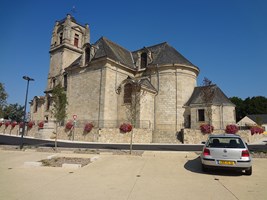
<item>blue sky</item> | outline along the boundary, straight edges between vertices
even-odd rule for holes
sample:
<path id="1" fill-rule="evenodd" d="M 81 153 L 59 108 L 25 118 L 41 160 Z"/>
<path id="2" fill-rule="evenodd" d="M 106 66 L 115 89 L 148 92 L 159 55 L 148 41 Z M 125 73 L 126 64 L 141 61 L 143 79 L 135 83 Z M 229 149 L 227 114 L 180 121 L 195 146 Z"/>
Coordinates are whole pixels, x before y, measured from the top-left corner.
<path id="1" fill-rule="evenodd" d="M 89 23 L 91 31 L 91 42 L 93 43 L 103 36 L 131 51 L 163 42 L 167 42 L 176 49 L 195 65 L 200 68 L 200 74 L 198 78 L 198 85 L 202 85 L 202 79 L 206 77 L 219 86 L 228 97 L 238 96 L 243 99 L 255 96 L 267 96 L 267 1 L 263 0 L 175 0 L 145 0 L 124 1 L 126 0 L 101 1 L 77 0 L 47 0 L 43 1 L 29 0 L 2 0 L 0 16 L 1 20 L 0 55 L 1 62 L 0 82 L 4 83 L 6 91 L 9 95 L 8 103 L 17 103 L 24 105 L 26 86 L 26 81 L 21 78 L 26 74 L 36 80 L 30 83 L 29 94 L 29 100 L 36 96 L 41 96 L 46 87 L 46 81 L 49 68 L 49 50 L 52 30 L 56 20 L 61 20 L 75 7 L 74 17 L 81 24 Z"/>

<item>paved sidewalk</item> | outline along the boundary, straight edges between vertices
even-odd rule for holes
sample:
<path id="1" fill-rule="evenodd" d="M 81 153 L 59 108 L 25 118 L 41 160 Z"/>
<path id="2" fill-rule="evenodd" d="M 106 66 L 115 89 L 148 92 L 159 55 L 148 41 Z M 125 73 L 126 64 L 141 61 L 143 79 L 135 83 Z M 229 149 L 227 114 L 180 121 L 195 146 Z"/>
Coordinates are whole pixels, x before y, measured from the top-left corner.
<path id="1" fill-rule="evenodd" d="M 197 199 L 220 199 L 225 200 L 248 199 L 266 199 L 267 193 L 266 189 L 267 179 L 267 174 L 265 170 L 267 163 L 267 159 L 254 159 L 254 169 L 252 176 L 246 176 L 232 173 L 210 174 L 203 174 L 201 171 L 199 156 L 192 152 L 144 152 L 142 156 L 118 155 L 112 155 L 111 153 L 89 154 L 74 154 L 69 151 L 58 153 L 57 156 L 81 157 L 90 158 L 94 157 L 96 160 L 88 165 L 78 169 L 74 169 L 43 167 L 30 167 L 23 164 L 27 162 L 39 161 L 55 154 L 56 153 L 38 152 L 33 150 L 21 151 L 0 150 L 0 158 L 1 162 L 0 169 L 0 199 L 9 200 L 86 200 L 158 200 Z"/>

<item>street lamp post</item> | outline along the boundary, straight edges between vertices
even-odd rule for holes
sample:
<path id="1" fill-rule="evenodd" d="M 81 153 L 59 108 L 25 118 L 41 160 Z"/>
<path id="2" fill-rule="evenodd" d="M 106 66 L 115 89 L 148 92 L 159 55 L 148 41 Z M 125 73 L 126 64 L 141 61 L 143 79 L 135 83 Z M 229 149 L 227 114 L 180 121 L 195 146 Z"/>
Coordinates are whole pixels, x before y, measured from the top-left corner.
<path id="1" fill-rule="evenodd" d="M 21 136 L 21 140 L 20 149 L 24 148 L 23 147 L 23 138 L 25 130 L 26 122 L 26 113 L 27 101 L 28 93 L 29 83 L 30 81 L 34 81 L 35 80 L 27 76 L 23 76 L 23 79 L 27 81 L 26 97 L 25 98 L 24 112 L 23 119 L 23 124 Z"/>

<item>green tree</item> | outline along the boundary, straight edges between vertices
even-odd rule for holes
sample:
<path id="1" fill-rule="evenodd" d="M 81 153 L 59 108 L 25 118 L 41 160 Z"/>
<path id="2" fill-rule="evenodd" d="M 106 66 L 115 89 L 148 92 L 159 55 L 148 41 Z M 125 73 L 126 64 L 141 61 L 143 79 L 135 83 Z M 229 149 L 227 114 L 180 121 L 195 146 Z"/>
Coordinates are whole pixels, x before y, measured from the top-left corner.
<path id="1" fill-rule="evenodd" d="M 11 119 L 12 121 L 21 122 L 23 118 L 24 112 L 24 106 L 22 106 L 16 103 L 17 104 L 10 104 L 4 107 L 3 112 L 3 117 L 6 119 Z"/>
<path id="2" fill-rule="evenodd" d="M 64 121 L 67 116 L 66 109 L 68 103 L 67 101 L 67 97 L 65 92 L 64 87 L 61 86 L 61 84 L 58 84 L 57 86 L 53 88 L 52 93 L 52 99 L 53 103 L 52 114 L 55 119 L 56 123 L 55 140 L 55 148 L 57 151 L 57 142 L 58 128 Z"/>
<path id="3" fill-rule="evenodd" d="M 242 99 L 238 97 L 233 97 L 229 98 L 229 99 L 232 103 L 236 105 L 236 120 L 237 122 L 241 120 L 242 118 L 246 116 L 246 113 L 244 101 Z"/>
<path id="4" fill-rule="evenodd" d="M 245 106 L 246 106 L 246 110 L 247 114 L 266 114 L 267 112 L 267 99 L 265 97 L 261 96 L 257 96 L 255 97 L 249 98 L 249 97 L 244 100 Z"/>
<path id="5" fill-rule="evenodd" d="M 5 90 L 4 84 L 0 82 L 0 117 L 4 117 L 3 113 L 3 109 L 6 104 L 6 100 L 8 96 L 8 95 Z"/>
<path id="6" fill-rule="evenodd" d="M 244 100 L 238 97 L 231 97 L 230 99 L 236 106 L 236 121 L 238 121 L 240 120 L 247 115 L 256 114 L 267 114 L 267 98 L 262 96 L 257 96 L 255 97 L 251 97 L 253 98 L 248 97 Z"/>

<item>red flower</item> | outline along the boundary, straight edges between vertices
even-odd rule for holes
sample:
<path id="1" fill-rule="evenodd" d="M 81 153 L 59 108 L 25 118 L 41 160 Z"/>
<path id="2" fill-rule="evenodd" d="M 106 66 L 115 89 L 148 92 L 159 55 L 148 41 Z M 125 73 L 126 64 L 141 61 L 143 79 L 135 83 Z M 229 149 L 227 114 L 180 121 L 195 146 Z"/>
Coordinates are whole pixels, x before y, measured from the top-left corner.
<path id="1" fill-rule="evenodd" d="M 92 129 L 94 127 L 92 123 L 86 123 L 84 127 L 84 132 L 88 132 L 89 133 Z"/>
<path id="2" fill-rule="evenodd" d="M 23 128 L 24 123 L 22 122 L 19 123 L 19 128 Z"/>
<path id="3" fill-rule="evenodd" d="M 38 126 L 40 129 L 44 127 L 44 122 L 42 121 L 38 123 Z"/>
<path id="4" fill-rule="evenodd" d="M 14 128 L 17 124 L 16 120 L 15 122 L 14 120 L 11 124 L 11 127 Z"/>
<path id="5" fill-rule="evenodd" d="M 229 134 L 233 134 L 237 133 L 239 129 L 238 128 L 236 125 L 232 124 L 231 125 L 227 125 L 225 131 L 225 132 Z"/>
<path id="6" fill-rule="evenodd" d="M 66 123 L 65 128 L 65 129 L 69 130 L 72 129 L 73 125 L 73 123 L 74 122 L 70 121 Z"/>
<path id="7" fill-rule="evenodd" d="M 36 124 L 32 121 L 31 121 L 29 122 L 28 123 L 28 128 L 32 128 L 34 124 L 35 125 Z"/>
<path id="8" fill-rule="evenodd" d="M 9 120 L 8 122 L 7 120 L 5 123 L 5 128 L 7 128 L 10 124 Z"/>
<path id="9" fill-rule="evenodd" d="M 201 126 L 200 124 L 200 129 L 202 133 L 207 134 L 209 134 L 213 132 L 214 128 L 212 125 L 206 124 L 202 124 Z"/>
<path id="10" fill-rule="evenodd" d="M 252 126 L 254 127 L 251 127 L 250 132 L 251 130 L 251 135 L 253 135 L 257 133 L 260 134 L 264 132 L 264 129 L 260 127 L 256 126 Z"/>
<path id="11" fill-rule="evenodd" d="M 124 123 L 120 125 L 120 131 L 126 133 L 126 132 L 130 132 L 132 129 L 132 125 L 130 124 Z"/>

